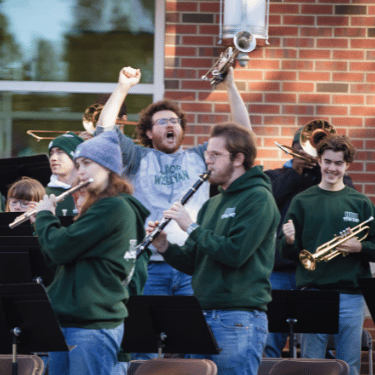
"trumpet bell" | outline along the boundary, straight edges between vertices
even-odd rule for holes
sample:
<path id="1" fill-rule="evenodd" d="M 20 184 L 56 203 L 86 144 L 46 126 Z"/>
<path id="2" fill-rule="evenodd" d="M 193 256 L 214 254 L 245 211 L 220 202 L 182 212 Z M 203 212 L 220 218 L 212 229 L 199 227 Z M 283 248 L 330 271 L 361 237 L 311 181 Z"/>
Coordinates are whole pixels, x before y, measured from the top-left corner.
<path id="1" fill-rule="evenodd" d="M 312 271 L 314 271 L 316 268 L 316 261 L 310 252 L 306 250 L 302 250 L 299 255 L 299 259 L 305 269 Z"/>
<path id="2" fill-rule="evenodd" d="M 317 158 L 317 153 L 316 149 L 318 144 L 325 138 L 328 136 L 337 135 L 337 133 L 333 125 L 328 122 L 324 120 L 314 120 L 305 125 L 301 132 L 300 137 L 300 144 L 303 150 L 310 155 Z"/>
<path id="3" fill-rule="evenodd" d="M 256 46 L 256 41 L 255 37 L 248 31 L 244 30 L 240 31 L 235 35 L 234 40 L 234 44 L 237 49 L 241 52 L 246 53 L 250 52 L 254 50 Z"/>

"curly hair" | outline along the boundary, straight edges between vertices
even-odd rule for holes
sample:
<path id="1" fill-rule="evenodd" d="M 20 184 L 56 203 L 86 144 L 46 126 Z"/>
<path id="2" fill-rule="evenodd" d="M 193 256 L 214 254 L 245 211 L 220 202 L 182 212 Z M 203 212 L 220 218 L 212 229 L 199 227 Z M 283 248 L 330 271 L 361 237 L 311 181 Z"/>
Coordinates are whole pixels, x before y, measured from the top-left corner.
<path id="1" fill-rule="evenodd" d="M 330 150 L 334 152 L 338 152 L 342 151 L 344 154 L 344 160 L 346 163 L 350 163 L 354 160 L 355 152 L 356 154 L 356 149 L 351 143 L 348 137 L 344 135 L 337 135 L 335 136 L 327 137 L 318 144 L 317 149 L 317 154 L 319 158 L 322 156 L 325 151 Z"/>
<path id="2" fill-rule="evenodd" d="M 181 127 L 184 134 L 187 122 L 185 112 L 180 109 L 177 105 L 172 102 L 168 100 L 163 100 L 158 102 L 157 102 L 150 105 L 145 109 L 141 112 L 139 121 L 136 128 L 137 137 L 140 142 L 143 146 L 152 148 L 152 140 L 147 136 L 146 132 L 152 129 L 152 117 L 155 113 L 160 111 L 169 110 L 173 112 L 180 118 L 181 122 Z"/>

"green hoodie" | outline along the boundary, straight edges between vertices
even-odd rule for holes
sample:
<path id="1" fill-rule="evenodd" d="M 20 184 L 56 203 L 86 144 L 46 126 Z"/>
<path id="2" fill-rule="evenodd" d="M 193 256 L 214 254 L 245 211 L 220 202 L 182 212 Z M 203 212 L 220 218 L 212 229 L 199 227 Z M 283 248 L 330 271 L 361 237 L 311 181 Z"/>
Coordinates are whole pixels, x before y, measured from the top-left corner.
<path id="1" fill-rule="evenodd" d="M 73 216 L 77 215 L 77 209 L 75 208 L 75 204 L 72 196 L 70 195 L 56 205 L 56 215 L 59 216 Z M 58 196 L 64 193 L 68 190 L 60 187 L 50 187 L 48 186 L 44 189 L 46 189 L 46 194 L 49 195 L 53 194 L 56 196 Z"/>
<path id="2" fill-rule="evenodd" d="M 76 221 L 67 228 L 61 226 L 58 218 L 48 211 L 39 212 L 36 216 L 35 229 L 43 252 L 57 267 L 55 278 L 47 290 L 53 308 L 62 327 L 71 327 L 95 329 L 108 328 L 113 328 L 122 323 L 127 315 L 127 311 L 124 302 L 128 299 L 128 294 L 122 282 L 128 275 L 134 263 L 126 261 L 125 254 L 129 248 L 131 241 L 143 236 L 143 223 L 149 213 L 139 202 L 129 195 L 122 194 L 116 197 L 105 198 L 96 202 Z"/>
<path id="3" fill-rule="evenodd" d="M 171 243 L 164 255 L 165 261 L 180 271 L 193 276 L 192 283 L 194 294 L 198 299 L 203 309 L 252 310 L 267 311 L 267 305 L 271 300 L 271 289 L 269 278 L 274 263 L 275 241 L 276 228 L 281 218 L 272 194 L 272 189 L 269 178 L 263 173 L 261 166 L 255 166 L 233 182 L 226 190 L 221 190 L 220 194 L 210 199 L 204 204 L 199 212 L 197 222 L 200 226 L 192 232 L 183 247 Z"/>

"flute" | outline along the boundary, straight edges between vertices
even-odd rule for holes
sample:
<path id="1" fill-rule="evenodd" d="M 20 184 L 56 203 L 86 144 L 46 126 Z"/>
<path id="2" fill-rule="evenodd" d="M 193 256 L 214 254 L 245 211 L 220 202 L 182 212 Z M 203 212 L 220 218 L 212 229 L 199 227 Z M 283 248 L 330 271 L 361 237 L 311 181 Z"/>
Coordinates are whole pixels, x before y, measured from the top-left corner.
<path id="1" fill-rule="evenodd" d="M 172 219 L 163 217 L 156 228 L 149 234 L 145 238 L 136 248 L 137 256 L 137 260 L 139 257 L 153 241 Z M 199 175 L 199 178 L 184 196 L 181 198 L 180 203 L 183 205 L 187 203 L 188 201 L 198 189 L 208 178 L 211 172 L 212 171 L 207 171 Z"/>
<path id="2" fill-rule="evenodd" d="M 69 195 L 79 190 L 84 187 L 95 181 L 91 178 L 86 181 L 82 182 L 56 197 L 56 203 L 58 203 L 62 201 Z M 24 222 L 30 219 L 31 216 L 37 213 L 37 212 L 38 211 L 35 209 L 28 211 L 17 217 L 13 222 L 8 225 L 12 229 Z"/>

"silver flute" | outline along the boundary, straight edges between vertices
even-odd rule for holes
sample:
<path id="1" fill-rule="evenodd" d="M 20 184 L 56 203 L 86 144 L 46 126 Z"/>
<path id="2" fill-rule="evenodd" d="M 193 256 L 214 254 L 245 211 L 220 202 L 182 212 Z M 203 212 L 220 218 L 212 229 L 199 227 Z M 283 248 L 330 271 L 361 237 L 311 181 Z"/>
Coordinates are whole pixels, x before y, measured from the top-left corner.
<path id="1" fill-rule="evenodd" d="M 136 248 L 137 256 L 137 260 L 139 257 L 153 241 L 166 226 L 172 219 L 163 217 L 156 228 L 149 234 L 145 238 Z M 181 198 L 180 203 L 183 205 L 187 203 L 188 201 L 198 189 L 209 177 L 211 171 L 207 171 L 199 175 L 199 178 L 184 196 Z"/>
<path id="2" fill-rule="evenodd" d="M 56 197 L 56 203 L 58 203 L 62 201 L 69 195 L 85 187 L 95 181 L 91 178 L 87 180 L 83 182 L 82 182 Z M 17 217 L 13 222 L 8 225 L 12 229 L 24 222 L 30 219 L 30 217 L 37 213 L 37 209 L 33 209 L 33 210 L 28 211 Z"/>

